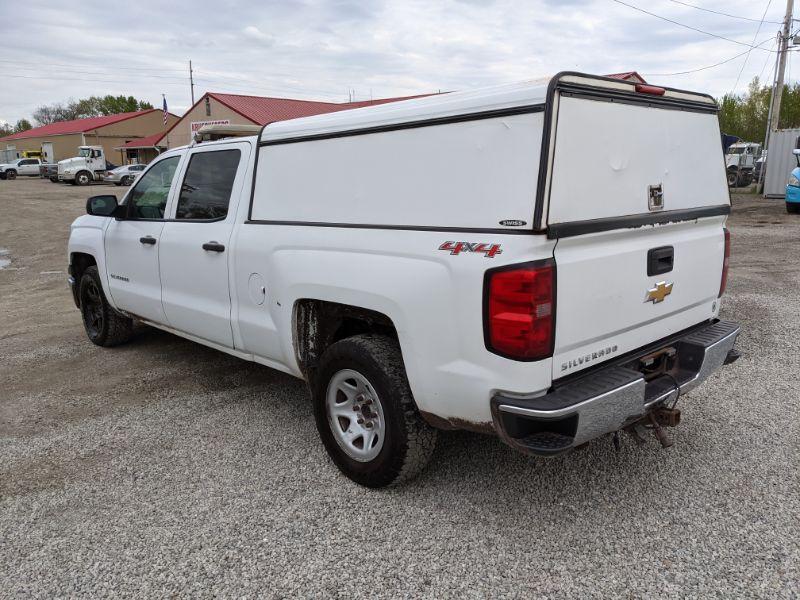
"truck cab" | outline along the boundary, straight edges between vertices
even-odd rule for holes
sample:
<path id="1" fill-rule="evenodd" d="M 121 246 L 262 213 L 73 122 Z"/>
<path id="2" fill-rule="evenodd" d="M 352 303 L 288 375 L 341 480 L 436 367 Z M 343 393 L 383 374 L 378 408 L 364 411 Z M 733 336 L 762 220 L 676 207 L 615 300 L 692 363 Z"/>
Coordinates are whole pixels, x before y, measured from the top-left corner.
<path id="1" fill-rule="evenodd" d="M 104 150 L 102 146 L 80 146 L 77 157 L 66 159 L 58 162 L 58 180 L 84 186 L 89 184 L 94 181 L 102 181 L 107 167 L 106 158 L 104 154 Z"/>
<path id="2" fill-rule="evenodd" d="M 738 142 L 731 145 L 727 150 L 725 157 L 725 163 L 729 187 L 745 187 L 753 182 L 756 164 L 761 155 L 761 144 L 749 142 Z"/>

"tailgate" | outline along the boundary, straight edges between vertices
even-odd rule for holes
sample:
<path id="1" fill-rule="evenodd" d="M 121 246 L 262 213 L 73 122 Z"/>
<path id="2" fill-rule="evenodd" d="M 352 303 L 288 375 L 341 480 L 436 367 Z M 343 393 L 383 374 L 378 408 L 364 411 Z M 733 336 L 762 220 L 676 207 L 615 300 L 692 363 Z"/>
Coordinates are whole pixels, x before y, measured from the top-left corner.
<path id="1" fill-rule="evenodd" d="M 574 90 L 559 93 L 552 140 L 549 200 L 546 210 L 548 236 L 558 239 L 554 252 L 557 268 L 557 307 L 553 375 L 556 379 L 636 349 L 716 316 L 724 252 L 724 222 L 730 206 L 717 117 L 714 106 L 663 98 L 639 98 L 632 94 L 599 94 L 592 90 Z"/>

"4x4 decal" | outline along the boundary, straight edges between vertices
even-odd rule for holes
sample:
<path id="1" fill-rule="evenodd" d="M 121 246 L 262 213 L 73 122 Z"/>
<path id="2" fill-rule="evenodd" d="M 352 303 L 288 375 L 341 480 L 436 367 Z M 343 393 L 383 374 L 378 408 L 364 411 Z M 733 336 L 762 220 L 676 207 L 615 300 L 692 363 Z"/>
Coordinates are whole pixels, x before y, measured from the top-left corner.
<path id="1" fill-rule="evenodd" d="M 493 258 L 498 254 L 502 253 L 501 244 L 480 243 L 472 242 L 463 242 L 447 241 L 440 245 L 439 250 L 449 251 L 451 255 L 457 255 L 463 252 L 483 253 L 486 258 Z"/>

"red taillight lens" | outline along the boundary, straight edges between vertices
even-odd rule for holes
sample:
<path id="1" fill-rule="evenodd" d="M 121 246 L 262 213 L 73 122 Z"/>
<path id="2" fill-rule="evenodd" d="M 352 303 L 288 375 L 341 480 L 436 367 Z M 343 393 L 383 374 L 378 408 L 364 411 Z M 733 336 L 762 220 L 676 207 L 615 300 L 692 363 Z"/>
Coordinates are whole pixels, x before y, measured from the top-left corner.
<path id="1" fill-rule="evenodd" d="M 556 273 L 554 260 L 547 260 L 509 268 L 505 267 L 487 272 L 485 282 L 485 340 L 488 350 L 506 357 L 521 360 L 538 360 L 551 356 L 553 351 L 555 312 L 555 283 Z"/>
<path id="2" fill-rule="evenodd" d="M 726 228 L 724 228 L 724 255 L 722 273 L 719 294 L 718 298 L 723 295 L 726 289 L 728 276 L 730 253 L 730 231 Z"/>
<path id="3" fill-rule="evenodd" d="M 651 85 L 643 84 L 636 84 L 635 89 L 636 93 L 644 93 L 654 95 L 663 96 L 666 92 L 665 88 Z"/>

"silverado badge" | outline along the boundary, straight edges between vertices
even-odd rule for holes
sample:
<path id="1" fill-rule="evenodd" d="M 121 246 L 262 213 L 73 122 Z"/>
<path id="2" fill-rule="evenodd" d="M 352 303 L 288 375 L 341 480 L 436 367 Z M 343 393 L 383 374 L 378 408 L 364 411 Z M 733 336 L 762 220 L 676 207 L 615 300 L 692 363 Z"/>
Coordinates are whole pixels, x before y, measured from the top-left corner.
<path id="1" fill-rule="evenodd" d="M 656 284 L 653 288 L 648 290 L 644 302 L 651 302 L 655 304 L 663 302 L 666 297 L 671 294 L 673 287 L 673 283 L 667 283 L 662 281 Z"/>

